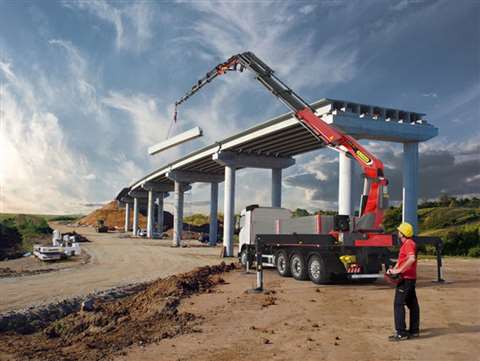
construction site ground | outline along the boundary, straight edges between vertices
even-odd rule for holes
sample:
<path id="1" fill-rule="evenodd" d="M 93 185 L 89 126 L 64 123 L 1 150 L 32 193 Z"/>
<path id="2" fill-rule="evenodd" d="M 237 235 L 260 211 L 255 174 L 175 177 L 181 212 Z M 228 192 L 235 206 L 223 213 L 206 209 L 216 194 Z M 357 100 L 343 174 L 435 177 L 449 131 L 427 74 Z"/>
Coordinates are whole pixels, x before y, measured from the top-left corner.
<path id="1" fill-rule="evenodd" d="M 81 247 L 85 251 L 86 255 L 80 259 L 57 263 L 45 263 L 33 258 L 5 261 L 0 262 L 0 269 L 9 269 L 19 273 L 32 270 L 33 274 L 23 273 L 21 277 L 13 273 L 11 277 L 0 277 L 0 313 L 36 305 L 49 303 L 67 298 L 84 295 L 94 292 L 133 283 L 146 281 L 190 270 L 196 267 L 219 262 L 220 248 L 200 247 L 200 243 L 196 241 L 188 242 L 193 247 L 185 248 L 172 248 L 170 240 L 148 240 L 140 238 L 131 238 L 128 234 L 121 232 L 97 233 L 90 227 L 71 227 L 56 223 L 50 223 L 51 228 L 58 229 L 63 233 L 74 231 L 88 238 L 91 242 L 81 243 Z M 56 270 L 53 272 L 36 272 L 36 270 Z M 8 276 L 3 271 L 2 276 Z"/>
<path id="2" fill-rule="evenodd" d="M 319 286 L 307 281 L 302 282 L 280 277 L 272 270 L 265 271 L 265 292 L 258 294 L 247 292 L 255 287 L 255 276 L 225 265 L 214 268 L 205 267 L 187 274 L 170 276 L 150 283 L 137 293 L 115 301 L 95 303 L 93 310 L 73 313 L 33 333 L 23 334 L 11 330 L 0 334 L 0 360 L 114 360 L 118 361 L 197 360 L 233 361 L 249 359 L 276 360 L 417 360 L 421 361 L 454 360 L 478 360 L 480 353 L 478 339 L 480 335 L 480 259 L 445 258 L 445 278 L 450 282 L 443 284 L 432 283 L 436 269 L 434 260 L 420 260 L 417 292 L 421 309 L 421 338 L 395 343 L 386 340 L 393 330 L 393 288 L 382 280 L 374 284 L 325 285 Z M 198 265 L 219 263 L 219 248 L 212 249 L 200 247 L 172 249 L 166 241 L 154 241 L 126 238 L 121 233 L 97 234 L 85 227 L 76 230 L 93 241 L 85 246 L 92 257 L 89 263 L 71 271 L 62 271 L 30 276 L 0 279 L 2 309 L 15 309 L 28 303 L 47 302 L 53 299 L 113 286 L 156 278 L 193 269 Z"/>

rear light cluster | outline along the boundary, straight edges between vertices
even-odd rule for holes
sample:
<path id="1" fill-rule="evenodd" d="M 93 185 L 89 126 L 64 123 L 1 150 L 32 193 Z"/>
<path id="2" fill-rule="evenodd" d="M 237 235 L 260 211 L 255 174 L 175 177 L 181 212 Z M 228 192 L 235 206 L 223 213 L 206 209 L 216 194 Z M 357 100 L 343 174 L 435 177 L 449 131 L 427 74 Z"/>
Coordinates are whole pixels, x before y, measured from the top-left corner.
<path id="1" fill-rule="evenodd" d="M 347 270 L 347 273 L 352 274 L 352 273 L 354 274 L 361 273 L 361 266 L 357 264 L 350 264 Z"/>

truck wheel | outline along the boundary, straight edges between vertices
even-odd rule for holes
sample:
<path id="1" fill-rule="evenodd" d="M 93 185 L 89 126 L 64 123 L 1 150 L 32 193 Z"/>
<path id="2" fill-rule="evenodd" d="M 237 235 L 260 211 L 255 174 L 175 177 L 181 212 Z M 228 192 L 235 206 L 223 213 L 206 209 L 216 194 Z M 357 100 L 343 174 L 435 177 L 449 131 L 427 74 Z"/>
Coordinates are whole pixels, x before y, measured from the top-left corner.
<path id="1" fill-rule="evenodd" d="M 241 251 L 240 258 L 240 262 L 243 267 L 246 267 L 247 262 L 248 258 L 248 253 L 247 248 L 245 248 Z"/>
<path id="2" fill-rule="evenodd" d="M 324 260 L 321 256 L 317 255 L 312 255 L 309 260 L 308 265 L 308 275 L 311 281 L 317 284 L 323 284 L 329 282 L 329 277 L 328 277 L 326 264 Z"/>
<path id="3" fill-rule="evenodd" d="M 279 251 L 275 256 L 275 262 L 277 270 L 278 273 L 283 277 L 290 277 L 291 273 L 290 266 L 288 261 L 288 257 L 285 251 Z"/>
<path id="4" fill-rule="evenodd" d="M 296 253 L 291 257 L 290 262 L 290 267 L 292 276 L 297 280 L 306 280 L 308 277 L 307 271 L 307 267 L 305 259 L 301 254 L 297 253 Z"/>

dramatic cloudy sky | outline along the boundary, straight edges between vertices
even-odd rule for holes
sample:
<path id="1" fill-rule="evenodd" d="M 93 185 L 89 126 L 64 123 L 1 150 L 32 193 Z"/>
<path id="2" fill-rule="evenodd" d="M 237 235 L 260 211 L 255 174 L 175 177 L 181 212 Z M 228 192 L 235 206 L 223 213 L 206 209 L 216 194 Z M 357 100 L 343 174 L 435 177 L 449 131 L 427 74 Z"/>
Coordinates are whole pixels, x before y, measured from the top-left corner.
<path id="1" fill-rule="evenodd" d="M 31 2 L 0 0 L 0 212 L 31 212 L 54 213 L 88 212 L 88 205 L 109 201 L 122 188 L 176 157 L 263 121 L 286 110 L 246 74 L 233 74 L 210 86 L 181 109 L 180 120 L 171 132 L 177 133 L 196 125 L 203 127 L 205 137 L 155 157 L 147 156 L 147 147 L 166 138 L 171 119 L 172 103 L 211 67 L 235 53 L 247 50 L 253 51 L 276 69 L 283 80 L 310 101 L 328 97 L 409 109 L 427 113 L 429 121 L 440 128 L 440 136 L 421 145 L 421 198 L 436 197 L 441 191 L 457 195 L 480 194 L 480 108 L 480 3 L 476 1 L 327 1 L 237 2 L 178 1 L 174 2 L 44 1 Z M 297 157 L 297 165 L 284 172 L 284 204 L 291 208 L 335 208 L 337 195 L 337 155 L 328 149 Z M 238 173 L 238 209 L 249 203 L 268 204 L 270 191 L 268 171 L 243 170 Z M 398 144 L 365 143 L 385 161 L 394 199 L 401 199 L 401 148 Z M 207 187 L 196 185 L 187 197 L 187 212 L 201 210 L 208 195 Z"/>

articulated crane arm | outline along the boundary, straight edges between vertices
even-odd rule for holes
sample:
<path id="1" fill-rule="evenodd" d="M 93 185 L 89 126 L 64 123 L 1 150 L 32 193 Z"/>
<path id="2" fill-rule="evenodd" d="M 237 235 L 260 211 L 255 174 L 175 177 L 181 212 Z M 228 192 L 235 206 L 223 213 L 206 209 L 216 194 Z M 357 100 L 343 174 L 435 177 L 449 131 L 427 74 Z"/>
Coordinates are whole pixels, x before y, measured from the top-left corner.
<path id="1" fill-rule="evenodd" d="M 357 161 L 363 171 L 366 186 L 362 197 L 360 217 L 357 228 L 361 231 L 377 233 L 382 230 L 383 212 L 384 206 L 383 201 L 387 194 L 387 181 L 384 176 L 382 162 L 370 153 L 352 137 L 329 125 L 315 114 L 314 110 L 302 98 L 275 76 L 273 70 L 251 52 L 245 52 L 233 56 L 225 62 L 218 65 L 195 84 L 190 91 L 175 103 L 175 120 L 177 115 L 177 107 L 187 100 L 203 87 L 217 77 L 231 71 L 242 71 L 247 68 L 256 74 L 256 79 L 293 111 L 295 116 L 301 123 L 308 130 L 321 142 L 326 146 L 345 153 Z M 373 235 L 369 238 L 377 238 Z"/>

